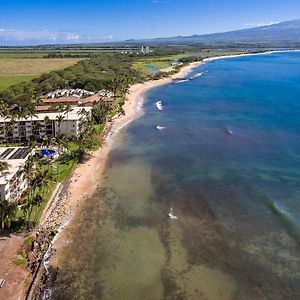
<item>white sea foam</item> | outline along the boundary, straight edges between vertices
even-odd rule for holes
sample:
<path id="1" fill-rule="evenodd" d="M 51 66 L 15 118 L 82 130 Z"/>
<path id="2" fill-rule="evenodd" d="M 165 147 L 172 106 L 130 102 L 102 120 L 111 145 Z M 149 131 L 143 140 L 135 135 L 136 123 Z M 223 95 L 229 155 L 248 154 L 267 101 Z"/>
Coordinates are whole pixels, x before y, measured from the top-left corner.
<path id="1" fill-rule="evenodd" d="M 159 110 L 163 110 L 163 106 L 161 101 L 157 101 L 156 104 L 157 109 Z"/>
<path id="2" fill-rule="evenodd" d="M 175 81 L 175 84 L 186 82 L 190 80 L 191 79 L 183 79 Z"/>
<path id="3" fill-rule="evenodd" d="M 196 74 L 192 76 L 189 78 L 190 80 L 194 79 L 203 75 L 203 73 L 196 73 Z"/>
<path id="4" fill-rule="evenodd" d="M 136 107 L 137 111 L 141 111 L 143 107 L 144 99 L 144 98 L 140 96 L 138 102 L 137 101 L 137 106 Z"/>

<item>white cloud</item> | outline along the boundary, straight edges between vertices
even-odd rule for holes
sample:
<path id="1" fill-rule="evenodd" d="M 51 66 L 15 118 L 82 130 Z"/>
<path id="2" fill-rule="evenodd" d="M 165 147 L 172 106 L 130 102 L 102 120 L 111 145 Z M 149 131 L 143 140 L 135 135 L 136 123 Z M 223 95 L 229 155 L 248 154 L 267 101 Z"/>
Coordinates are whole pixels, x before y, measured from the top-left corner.
<path id="1" fill-rule="evenodd" d="M 114 36 L 110 35 L 106 35 L 108 36 L 103 36 L 99 39 L 106 41 L 110 41 L 114 39 Z"/>
<path id="2" fill-rule="evenodd" d="M 73 33 L 68 34 L 66 35 L 66 39 L 70 41 L 79 40 L 81 39 L 81 35 L 79 34 Z"/>
<path id="3" fill-rule="evenodd" d="M 26 42 L 29 44 L 35 44 L 48 43 L 59 42 L 61 43 L 73 41 L 83 41 L 87 39 L 78 33 L 74 32 L 63 31 L 49 30 L 24 30 L 6 29 L 2 28 L 0 31 L 0 45 L 9 43 L 12 44 L 18 44 L 20 43 L 25 44 Z"/>
<path id="4" fill-rule="evenodd" d="M 251 22 L 243 24 L 245 26 L 257 27 L 266 26 L 272 25 L 280 23 L 281 22 Z"/>

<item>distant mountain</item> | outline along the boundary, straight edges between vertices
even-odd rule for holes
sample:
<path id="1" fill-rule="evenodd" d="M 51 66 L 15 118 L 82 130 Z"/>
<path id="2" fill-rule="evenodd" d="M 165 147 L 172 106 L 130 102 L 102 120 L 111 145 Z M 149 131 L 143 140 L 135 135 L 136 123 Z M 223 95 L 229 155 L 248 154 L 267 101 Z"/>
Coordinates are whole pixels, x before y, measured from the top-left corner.
<path id="1" fill-rule="evenodd" d="M 166 38 L 160 38 L 144 40 L 130 40 L 123 42 L 130 44 L 140 44 L 145 43 L 153 45 L 162 44 L 171 44 L 184 45 L 191 44 L 198 45 L 196 44 L 207 45 L 247 45 L 283 47 L 300 47 L 300 19 L 296 20 L 288 21 L 266 26 L 221 33 L 199 35 L 195 35 L 183 37 L 182 36 Z"/>

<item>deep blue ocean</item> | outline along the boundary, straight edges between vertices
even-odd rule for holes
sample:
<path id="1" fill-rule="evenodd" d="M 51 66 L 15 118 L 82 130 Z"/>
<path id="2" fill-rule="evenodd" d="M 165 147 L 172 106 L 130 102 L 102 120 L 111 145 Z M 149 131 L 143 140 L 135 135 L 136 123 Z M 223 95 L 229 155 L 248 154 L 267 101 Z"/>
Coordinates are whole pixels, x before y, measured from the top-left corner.
<path id="1" fill-rule="evenodd" d="M 106 173 L 106 180 L 86 207 L 78 221 L 78 229 L 66 251 L 65 269 L 58 276 L 58 283 L 53 299 L 65 299 L 79 293 L 88 299 L 288 299 L 300 299 L 300 52 L 289 52 L 221 59 L 203 64 L 186 76 L 192 80 L 176 82 L 153 89 L 144 96 L 143 115 L 132 123 L 121 133 L 117 146 L 111 151 Z M 172 220 L 168 217 L 171 207 L 178 220 Z M 163 110 L 158 110 L 155 103 L 162 100 Z"/>
<path id="2" fill-rule="evenodd" d="M 144 149 L 142 154 L 149 154 L 153 164 L 173 161 L 170 171 L 175 181 L 180 180 L 182 184 L 208 182 L 226 183 L 235 187 L 244 186 L 241 191 L 246 194 L 255 192 L 260 197 L 253 197 L 245 202 L 241 201 L 241 205 L 246 207 L 250 206 L 254 209 L 265 210 L 266 214 L 278 213 L 284 215 L 291 226 L 300 231 L 300 53 L 275 53 L 270 55 L 247 56 L 213 61 L 195 69 L 187 78 L 203 72 L 202 76 L 189 81 L 163 86 L 152 91 L 147 95 L 144 107 L 145 115 L 131 126 L 128 133 L 133 140 L 129 147 L 138 143 Z M 157 99 L 162 100 L 165 109 L 161 112 L 156 110 L 154 103 Z M 166 127 L 162 132 L 156 132 L 155 125 Z M 155 151 L 147 145 L 155 144 Z"/>

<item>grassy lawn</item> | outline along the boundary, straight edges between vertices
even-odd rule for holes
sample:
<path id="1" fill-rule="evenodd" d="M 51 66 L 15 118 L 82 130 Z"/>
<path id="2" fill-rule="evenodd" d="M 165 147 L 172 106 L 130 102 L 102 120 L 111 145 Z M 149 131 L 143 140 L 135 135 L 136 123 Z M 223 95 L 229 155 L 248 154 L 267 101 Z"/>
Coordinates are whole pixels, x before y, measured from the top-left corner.
<path id="1" fill-rule="evenodd" d="M 33 75 L 37 75 L 54 70 L 63 69 L 69 66 L 76 64 L 80 59 L 74 58 L 62 58 L 40 59 L 0 59 L 0 76 L 16 76 Z"/>
<path id="2" fill-rule="evenodd" d="M 6 76 L 0 77 L 0 91 L 5 89 L 11 86 L 25 81 L 29 81 L 33 79 L 36 76 L 32 75 L 24 75 L 22 76 Z"/>
<path id="3" fill-rule="evenodd" d="M 44 59 L 34 58 L 24 59 L 4 58 L 0 58 L 0 91 L 12 85 L 19 83 L 23 81 L 28 81 L 41 74 L 49 71 L 62 69 L 75 64 L 82 59 L 76 58 L 58 58 Z"/>
<path id="4" fill-rule="evenodd" d="M 97 135 L 101 135 L 104 129 L 105 125 L 106 124 L 96 124 L 98 125 L 94 125 L 96 132 Z"/>
<path id="5" fill-rule="evenodd" d="M 22 252 L 19 252 L 18 255 L 17 259 L 15 259 L 14 264 L 19 265 L 26 265 L 27 263 L 26 255 Z"/>
<path id="6" fill-rule="evenodd" d="M 50 183 L 49 187 L 41 192 L 41 196 L 43 197 L 43 204 L 39 207 L 34 207 L 31 216 L 31 221 L 34 221 L 35 219 L 39 220 L 42 214 L 56 187 L 57 182 L 61 182 L 65 180 L 69 176 L 70 176 L 72 172 L 76 166 L 78 162 L 78 157 L 71 155 L 78 150 L 79 146 L 76 142 L 69 142 L 68 149 L 70 155 L 64 155 L 57 161 L 43 164 L 43 168 L 46 170 L 49 170 L 54 180 Z M 23 214 L 20 209 L 17 213 L 17 218 L 22 218 Z"/>
<path id="7" fill-rule="evenodd" d="M 192 53 L 184 53 L 182 54 L 174 55 L 158 57 L 148 58 L 140 60 L 134 63 L 133 66 L 137 69 L 143 72 L 148 74 L 152 72 L 152 71 L 151 67 L 155 68 L 158 70 L 169 67 L 175 60 L 192 55 Z"/>
<path id="8" fill-rule="evenodd" d="M 173 62 L 181 58 L 192 56 L 207 57 L 225 55 L 230 55 L 239 54 L 242 52 L 235 52 L 237 51 L 232 52 L 218 51 L 203 51 L 201 52 L 191 53 L 187 53 L 175 55 L 158 57 L 148 58 L 142 59 L 138 61 L 133 64 L 134 68 L 135 68 L 147 74 L 149 74 L 153 73 L 153 69 L 156 69 L 158 71 L 165 68 L 170 67 Z"/>

